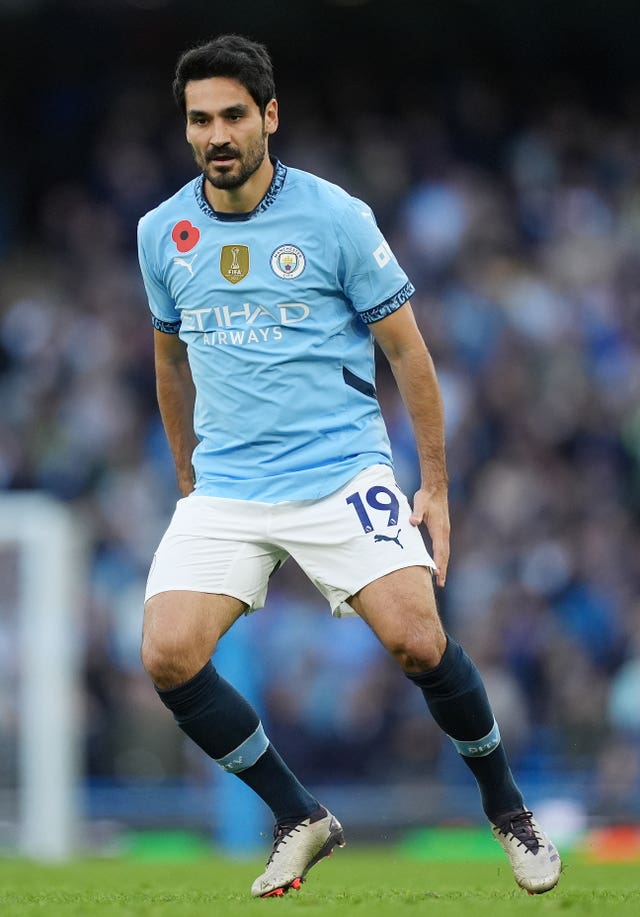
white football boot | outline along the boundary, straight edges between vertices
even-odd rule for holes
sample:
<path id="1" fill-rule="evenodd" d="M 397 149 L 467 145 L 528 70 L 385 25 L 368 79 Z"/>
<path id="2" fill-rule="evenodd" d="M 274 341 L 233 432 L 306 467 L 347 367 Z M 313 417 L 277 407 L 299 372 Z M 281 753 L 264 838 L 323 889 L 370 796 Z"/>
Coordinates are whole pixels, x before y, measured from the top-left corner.
<path id="1" fill-rule="evenodd" d="M 323 858 L 331 855 L 335 846 L 344 847 L 345 843 L 343 829 L 335 817 L 322 806 L 316 812 L 295 824 L 276 824 L 272 851 L 266 865 L 266 871 L 253 882 L 251 893 L 254 897 L 282 896 L 291 888 L 298 890 L 303 882 L 308 871 Z"/>
<path id="2" fill-rule="evenodd" d="M 507 813 L 491 824 L 494 836 L 501 845 L 510 861 L 517 884 L 531 895 L 547 892 L 557 885 L 561 871 L 561 861 L 557 849 L 537 823 L 531 812 L 526 810 Z"/>

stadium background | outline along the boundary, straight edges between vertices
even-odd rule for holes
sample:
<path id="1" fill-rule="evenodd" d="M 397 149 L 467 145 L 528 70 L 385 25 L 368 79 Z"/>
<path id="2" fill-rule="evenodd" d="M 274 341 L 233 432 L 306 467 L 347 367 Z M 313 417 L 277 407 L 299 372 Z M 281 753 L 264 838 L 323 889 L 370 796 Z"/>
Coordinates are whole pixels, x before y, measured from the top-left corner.
<path id="1" fill-rule="evenodd" d="M 438 367 L 447 413 L 453 535 L 451 571 L 440 605 L 448 627 L 466 646 L 483 671 L 519 779 L 531 805 L 545 806 L 577 825 L 640 819 L 640 87 L 637 59 L 640 25 L 633 2 L 453 0 L 446 2 L 196 2 L 192 0 L 0 0 L 0 133 L 0 488 L 43 490 L 70 505 L 90 534 L 91 569 L 83 622 L 82 731 L 87 776 L 83 805 L 98 838 L 122 827 L 185 826 L 208 830 L 225 797 L 201 755 L 186 747 L 139 666 L 141 599 L 148 562 L 176 498 L 173 471 L 155 405 L 150 323 L 137 268 L 134 240 L 137 218 L 195 174 L 169 90 L 174 58 L 189 42 L 233 29 L 267 42 L 274 57 L 283 124 L 272 147 L 284 162 L 319 173 L 367 200 L 418 291 L 413 304 Z M 292 563 L 274 580 L 267 609 L 239 625 L 228 667 L 247 649 L 252 655 L 250 694 L 258 698 L 271 735 L 292 765 L 371 841 L 417 824 L 480 820 L 480 809 L 465 768 L 425 714 L 422 701 L 357 622 L 335 622 Z M 0 780 L 5 788 L 15 783 L 11 592 L 1 598 Z M 412 491 L 417 468 L 408 424 L 383 363 L 378 382 L 402 485 Z"/>

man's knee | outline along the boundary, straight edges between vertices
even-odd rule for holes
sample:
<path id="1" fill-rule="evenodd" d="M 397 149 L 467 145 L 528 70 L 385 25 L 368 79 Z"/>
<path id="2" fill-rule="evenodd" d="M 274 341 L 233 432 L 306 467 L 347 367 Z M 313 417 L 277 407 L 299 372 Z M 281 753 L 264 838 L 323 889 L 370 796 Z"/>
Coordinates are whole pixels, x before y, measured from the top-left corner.
<path id="1" fill-rule="evenodd" d="M 152 634 L 144 633 L 141 649 L 142 664 L 156 686 L 162 689 L 168 689 L 183 684 L 200 671 L 211 655 L 209 648 L 205 648 L 190 636 L 171 633 L 164 634 L 156 631 Z"/>
<path id="2" fill-rule="evenodd" d="M 183 684 L 199 672 L 211 657 L 220 638 L 245 609 L 244 603 L 232 597 L 183 591 L 167 591 L 153 596 L 145 603 L 141 658 L 144 667 L 158 688 L 167 689 Z"/>
<path id="3" fill-rule="evenodd" d="M 436 667 L 441 661 L 446 645 L 446 637 L 441 627 L 437 626 L 430 628 L 408 626 L 400 628 L 394 633 L 390 635 L 385 645 L 387 649 L 405 672 L 413 674 L 422 672 Z"/>
<path id="4" fill-rule="evenodd" d="M 157 678 L 161 680 L 166 676 L 169 665 L 170 656 L 168 652 L 168 648 L 164 648 L 156 642 L 144 636 L 141 645 L 141 658 L 142 664 L 147 673 L 155 683 L 158 683 Z"/>
<path id="5" fill-rule="evenodd" d="M 156 685 L 161 688 L 176 686 L 186 680 L 183 676 L 182 666 L 176 645 L 170 646 L 155 639 L 151 640 L 145 637 L 142 642 L 141 651 L 141 661 L 146 671 Z"/>
<path id="6" fill-rule="evenodd" d="M 394 614 L 385 617 L 383 623 L 376 632 L 383 645 L 405 672 L 413 674 L 435 668 L 439 663 L 447 646 L 447 639 L 438 615 L 429 613 L 421 606 L 412 606 L 407 602 L 404 606 L 399 606 Z"/>

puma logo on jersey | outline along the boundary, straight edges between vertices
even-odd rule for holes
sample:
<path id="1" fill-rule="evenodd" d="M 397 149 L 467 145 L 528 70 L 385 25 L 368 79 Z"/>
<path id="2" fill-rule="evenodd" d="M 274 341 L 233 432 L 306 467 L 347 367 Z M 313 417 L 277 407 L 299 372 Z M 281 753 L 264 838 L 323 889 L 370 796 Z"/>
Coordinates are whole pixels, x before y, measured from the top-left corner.
<path id="1" fill-rule="evenodd" d="M 189 275 L 193 277 L 193 264 L 197 256 L 197 252 L 191 259 L 190 261 L 180 257 L 174 257 L 173 262 L 174 264 L 185 267 L 189 271 Z"/>
<path id="2" fill-rule="evenodd" d="M 403 550 L 403 546 L 399 540 L 399 535 L 401 531 L 400 528 L 395 536 L 388 536 L 380 534 L 376 534 L 374 537 L 374 542 L 393 542 L 397 544 Z"/>

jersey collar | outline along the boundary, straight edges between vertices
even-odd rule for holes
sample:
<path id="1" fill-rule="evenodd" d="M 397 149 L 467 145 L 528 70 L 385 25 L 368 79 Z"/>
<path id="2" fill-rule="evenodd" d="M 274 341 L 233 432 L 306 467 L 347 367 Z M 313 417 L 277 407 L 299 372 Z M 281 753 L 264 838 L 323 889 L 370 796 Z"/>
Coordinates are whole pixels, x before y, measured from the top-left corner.
<path id="1" fill-rule="evenodd" d="M 287 168 L 278 160 L 271 157 L 274 168 L 274 174 L 270 185 L 265 195 L 259 203 L 252 211 L 245 213 L 224 213 L 215 211 L 208 202 L 204 192 L 204 184 L 205 180 L 204 174 L 195 180 L 194 189 L 196 200 L 199 207 L 208 217 L 221 221 L 228 222 L 246 221 L 254 218 L 270 207 L 283 187 L 287 172 Z"/>

